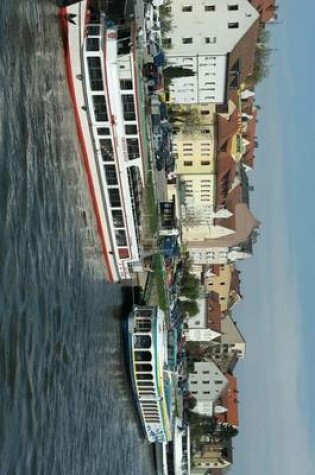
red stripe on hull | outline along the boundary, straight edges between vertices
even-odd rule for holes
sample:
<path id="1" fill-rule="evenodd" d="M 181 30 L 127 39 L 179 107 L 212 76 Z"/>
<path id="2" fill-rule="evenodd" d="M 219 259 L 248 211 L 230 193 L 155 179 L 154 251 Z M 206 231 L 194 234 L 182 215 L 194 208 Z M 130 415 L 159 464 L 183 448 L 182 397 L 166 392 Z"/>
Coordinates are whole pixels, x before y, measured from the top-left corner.
<path id="1" fill-rule="evenodd" d="M 78 105 L 76 99 L 69 52 L 68 31 L 68 24 L 65 16 L 67 12 L 67 8 L 60 8 L 60 20 L 62 35 L 64 46 L 65 57 L 67 77 L 69 90 L 74 109 L 76 126 L 82 154 L 82 159 L 87 177 L 90 195 L 91 197 L 98 230 L 101 242 L 101 247 L 106 266 L 108 280 L 111 282 L 115 282 L 109 261 L 107 248 L 102 228 L 99 209 L 97 204 L 97 200 L 93 184 L 92 174 L 89 166 L 88 155 L 85 144 L 84 137 L 78 110 Z"/>

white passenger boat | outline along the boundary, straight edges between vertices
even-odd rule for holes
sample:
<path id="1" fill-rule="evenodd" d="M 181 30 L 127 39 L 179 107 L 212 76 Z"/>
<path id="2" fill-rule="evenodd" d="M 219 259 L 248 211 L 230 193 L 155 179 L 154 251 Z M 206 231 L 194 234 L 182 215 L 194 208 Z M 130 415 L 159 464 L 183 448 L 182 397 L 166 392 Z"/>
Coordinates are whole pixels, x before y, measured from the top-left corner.
<path id="1" fill-rule="evenodd" d="M 134 25 L 115 25 L 101 12 L 89 9 L 87 0 L 61 9 L 61 14 L 69 88 L 74 106 L 77 128 L 100 237 L 110 281 L 130 280 L 133 270 L 141 265 L 139 229 L 141 196 L 144 182 L 144 162 L 140 110 L 138 94 L 139 86 L 138 68 L 134 46 Z"/>
<path id="2" fill-rule="evenodd" d="M 129 366 L 131 381 L 135 400 L 146 439 L 151 443 L 166 443 L 171 440 L 172 436 L 170 417 L 170 402 L 165 383 L 164 377 L 165 363 L 167 356 L 165 352 L 164 332 L 164 314 L 156 306 L 134 306 L 126 324 L 127 355 Z"/>

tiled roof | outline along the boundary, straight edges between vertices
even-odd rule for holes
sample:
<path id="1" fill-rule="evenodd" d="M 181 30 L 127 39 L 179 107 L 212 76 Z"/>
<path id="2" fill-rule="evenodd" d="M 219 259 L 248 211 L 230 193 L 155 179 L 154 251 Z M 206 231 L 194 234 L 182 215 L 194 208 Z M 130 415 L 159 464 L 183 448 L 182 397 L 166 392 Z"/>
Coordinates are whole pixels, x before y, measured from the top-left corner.
<path id="1" fill-rule="evenodd" d="M 237 65 L 239 72 L 239 83 L 243 83 L 247 77 L 253 73 L 254 66 L 255 52 L 259 28 L 259 17 L 256 22 L 252 26 L 243 36 L 229 55 L 228 68 L 230 72 L 234 71 Z M 238 88 L 240 84 L 234 85 L 233 82 L 233 74 L 230 74 L 230 77 L 228 86 L 231 88 Z"/>
<path id="2" fill-rule="evenodd" d="M 275 0 L 249 0 L 250 2 L 257 10 L 260 14 L 260 22 L 265 23 L 269 21 L 274 18 L 276 6 L 275 5 Z"/>
<path id="3" fill-rule="evenodd" d="M 230 138 L 241 128 L 241 120 L 239 110 L 238 108 L 235 108 L 232 114 L 227 118 L 220 115 L 217 116 L 217 147 L 219 151 Z"/>
<path id="4" fill-rule="evenodd" d="M 219 209 L 225 206 L 226 199 L 235 177 L 236 169 L 237 165 L 232 156 L 225 152 L 219 152 L 218 156 L 217 165 L 217 170 L 216 193 L 216 209 Z"/>
<path id="5" fill-rule="evenodd" d="M 239 295 L 241 295 L 240 290 L 240 271 L 234 268 L 232 274 L 231 282 L 230 287 L 230 291 L 232 291 L 238 294 Z"/>
<path id="6" fill-rule="evenodd" d="M 242 201 L 242 184 L 240 183 L 232 189 L 228 194 L 225 202 L 225 206 L 232 215 L 228 218 L 217 218 L 213 221 L 215 225 L 224 227 L 232 230 L 236 230 L 236 222 L 235 209 L 236 205 Z"/>
<path id="7" fill-rule="evenodd" d="M 222 393 L 219 401 L 221 405 L 225 407 L 228 410 L 224 413 L 217 415 L 218 422 L 225 422 L 234 426 L 238 426 L 239 424 L 238 397 L 237 380 L 234 376 L 230 374 L 226 374 L 228 381 L 228 386 L 226 390 Z"/>
<path id="8" fill-rule="evenodd" d="M 207 311 L 208 327 L 212 330 L 217 332 L 221 332 L 221 306 L 219 298 L 219 294 L 215 292 L 210 292 L 208 297 L 207 304 Z"/>
<path id="9" fill-rule="evenodd" d="M 235 233 L 224 236 L 218 238 L 206 239 L 203 241 L 188 241 L 187 245 L 191 247 L 205 248 L 214 247 L 230 247 L 234 246 L 247 242 L 252 235 L 253 231 L 259 227 L 260 223 L 253 215 L 250 211 L 248 205 L 245 203 L 238 203 L 235 208 L 236 229 Z"/>

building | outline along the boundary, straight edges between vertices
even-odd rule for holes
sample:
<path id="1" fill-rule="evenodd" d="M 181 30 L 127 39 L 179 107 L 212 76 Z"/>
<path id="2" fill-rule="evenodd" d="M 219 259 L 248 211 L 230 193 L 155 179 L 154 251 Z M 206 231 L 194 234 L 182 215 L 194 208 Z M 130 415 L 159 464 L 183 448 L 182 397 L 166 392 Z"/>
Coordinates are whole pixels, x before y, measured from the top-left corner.
<path id="1" fill-rule="evenodd" d="M 241 273 L 230 264 L 224 264 L 220 265 L 214 265 L 210 267 L 208 272 L 205 273 L 204 282 L 204 287 L 206 292 L 210 292 L 212 291 L 218 294 L 221 306 L 221 311 L 225 312 L 241 299 L 240 288 L 240 283 L 239 274 Z"/>
<path id="2" fill-rule="evenodd" d="M 216 404 L 226 409 L 226 412 L 221 411 L 217 414 L 215 408 L 213 409 L 216 414 L 216 418 L 219 423 L 232 425 L 234 427 L 239 427 L 239 393 L 237 385 L 237 381 L 236 377 L 231 374 L 226 373 L 226 376 L 228 380 L 228 386 L 222 394 Z"/>
<path id="3" fill-rule="evenodd" d="M 215 362 L 223 372 L 227 372 L 229 367 L 237 357 L 237 360 L 245 358 L 246 350 L 246 342 L 237 325 L 230 314 L 226 314 L 220 321 L 220 330 L 221 334 L 220 338 L 213 340 L 211 343 L 213 349 L 212 353 L 212 357 Z M 209 327 L 215 331 L 218 331 L 217 326 L 210 323 Z"/>
<path id="4" fill-rule="evenodd" d="M 228 386 L 228 381 L 224 374 L 220 370 L 213 361 L 208 362 L 198 362 L 194 363 L 194 372 L 189 374 L 188 383 L 189 392 L 197 399 L 197 405 L 194 410 L 205 415 L 212 415 L 213 404 L 212 403 L 217 400 L 222 392 Z"/>
<path id="5" fill-rule="evenodd" d="M 215 142 L 215 108 L 214 104 L 209 104 L 205 105 L 192 105 L 182 106 L 181 109 L 192 115 L 192 121 L 196 119 L 197 125 L 192 124 L 190 120 L 188 129 L 178 122 L 174 130 L 173 149 L 176 158 L 175 165 L 175 172 L 177 176 L 177 197 L 180 209 L 179 210 L 180 218 L 183 225 L 182 230 L 184 240 L 189 240 L 190 236 L 189 232 L 191 223 L 198 228 L 198 233 L 204 233 L 204 228 L 206 228 L 206 235 L 209 222 L 213 213 L 215 202 L 215 185 L 216 181 L 215 172 L 216 155 Z"/>
<path id="6" fill-rule="evenodd" d="M 259 13 L 260 17 L 260 22 L 262 23 L 266 23 L 277 19 L 277 15 L 276 10 L 277 10 L 276 1 L 274 0 L 249 0 L 255 9 L 256 8 Z"/>
<path id="7" fill-rule="evenodd" d="M 203 475 L 208 472 L 205 470 L 214 469 L 221 469 L 229 467 L 233 461 L 233 454 L 232 439 L 227 439 L 217 444 L 204 444 L 194 455 L 192 459 L 193 463 L 193 467 L 191 471 L 191 475 Z"/>
<path id="8" fill-rule="evenodd" d="M 228 89 L 239 85 L 241 80 L 252 72 L 255 45 L 259 24 L 259 12 L 246 0 L 188 0 L 178 0 L 171 5 L 172 23 L 172 29 L 164 39 L 164 45 L 168 62 L 175 66 L 180 66 L 194 71 L 196 75 L 173 79 L 170 89 L 170 101 L 183 104 L 202 103 L 225 103 Z"/>

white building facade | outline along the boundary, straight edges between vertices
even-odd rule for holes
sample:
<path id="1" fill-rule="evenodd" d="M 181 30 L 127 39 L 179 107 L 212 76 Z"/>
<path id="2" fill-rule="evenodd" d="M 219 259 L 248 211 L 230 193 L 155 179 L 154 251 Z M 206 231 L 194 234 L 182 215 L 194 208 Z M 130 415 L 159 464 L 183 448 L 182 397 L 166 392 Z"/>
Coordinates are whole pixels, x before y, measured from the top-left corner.
<path id="1" fill-rule="evenodd" d="M 170 91 L 170 101 L 178 103 L 224 103 L 225 96 L 228 55 L 248 30 L 260 16 L 255 8 L 246 0 L 176 0 L 171 3 L 172 30 L 164 39 L 164 45 L 167 59 L 170 64 L 193 70 L 196 75 L 173 79 Z"/>
<path id="2" fill-rule="evenodd" d="M 228 380 L 213 361 L 209 362 L 198 362 L 194 364 L 194 373 L 189 374 L 188 384 L 189 392 L 197 399 L 198 409 L 204 407 L 207 409 L 207 415 L 210 407 L 210 404 L 217 400 L 222 392 L 228 386 Z"/>

